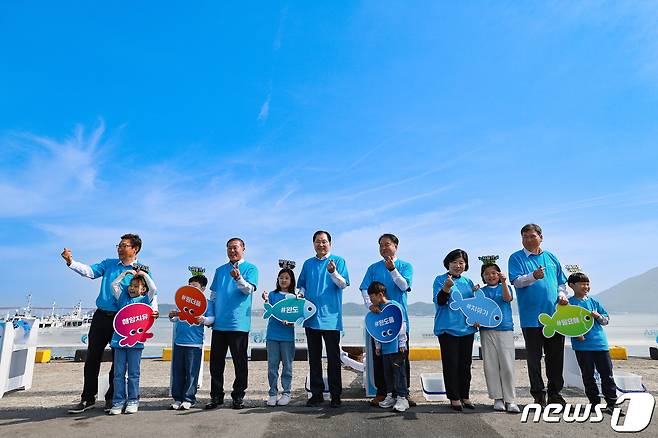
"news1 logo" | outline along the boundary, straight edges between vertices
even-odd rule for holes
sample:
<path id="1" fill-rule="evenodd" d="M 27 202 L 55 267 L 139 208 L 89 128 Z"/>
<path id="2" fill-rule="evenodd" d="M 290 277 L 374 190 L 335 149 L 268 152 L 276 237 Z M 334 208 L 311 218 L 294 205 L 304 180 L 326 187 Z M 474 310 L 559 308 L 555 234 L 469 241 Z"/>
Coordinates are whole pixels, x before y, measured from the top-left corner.
<path id="1" fill-rule="evenodd" d="M 625 393 L 618 398 L 612 415 L 610 424 L 611 428 L 617 432 L 639 432 L 645 429 L 650 423 L 654 412 L 655 402 L 654 396 L 647 392 Z M 540 404 L 529 404 L 524 407 L 521 418 L 521 423 L 527 423 L 531 411 L 535 410 L 531 421 L 536 424 L 541 420 L 548 423 L 571 422 L 581 423 L 586 422 L 597 423 L 603 421 L 602 405 L 580 404 L 571 405 L 567 403 L 564 407 L 558 404 L 547 405 L 543 410 Z M 616 406 L 623 404 L 626 400 L 630 401 L 624 418 L 620 416 L 621 408 Z"/>

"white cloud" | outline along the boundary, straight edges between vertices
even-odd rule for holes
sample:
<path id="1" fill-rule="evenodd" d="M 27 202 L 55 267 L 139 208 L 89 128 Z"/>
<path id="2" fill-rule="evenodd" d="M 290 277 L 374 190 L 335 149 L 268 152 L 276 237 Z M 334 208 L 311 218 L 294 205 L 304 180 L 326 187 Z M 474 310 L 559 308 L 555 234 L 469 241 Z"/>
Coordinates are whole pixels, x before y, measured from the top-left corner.
<path id="1" fill-rule="evenodd" d="M 6 171 L 0 179 L 0 191 L 3 201 L 0 205 L 0 217 L 21 217 L 65 210 L 72 204 L 78 202 L 95 189 L 100 161 L 101 137 L 106 129 L 102 120 L 95 130 L 86 136 L 82 127 L 78 126 L 72 135 L 62 141 L 26 133 L 14 133 L 0 140 L 2 147 L 9 150 L 5 156 L 6 162 L 1 165 Z"/>
<path id="2" fill-rule="evenodd" d="M 266 121 L 268 119 L 270 108 L 271 93 L 270 93 L 262 105 L 260 111 L 258 115 L 258 120 L 262 122 Z"/>

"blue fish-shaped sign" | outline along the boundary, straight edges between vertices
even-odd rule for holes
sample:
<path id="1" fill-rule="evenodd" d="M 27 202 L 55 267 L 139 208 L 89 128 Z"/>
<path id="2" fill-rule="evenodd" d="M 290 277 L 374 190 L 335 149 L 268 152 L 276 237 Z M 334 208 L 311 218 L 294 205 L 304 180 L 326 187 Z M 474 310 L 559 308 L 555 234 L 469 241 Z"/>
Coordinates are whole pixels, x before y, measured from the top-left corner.
<path id="1" fill-rule="evenodd" d="M 311 302 L 302 298 L 286 298 L 272 305 L 269 303 L 264 303 L 265 312 L 262 319 L 266 319 L 273 317 L 281 322 L 296 323 L 300 325 L 307 319 L 314 315 L 316 312 L 316 306 Z"/>
<path id="2" fill-rule="evenodd" d="M 402 326 L 403 320 L 403 315 L 402 310 L 397 304 L 389 303 L 378 313 L 369 312 L 366 316 L 365 321 L 366 330 L 375 340 L 381 343 L 388 343 L 393 341 L 397 338 Z"/>
<path id="3" fill-rule="evenodd" d="M 453 310 L 461 310 L 466 317 L 466 323 L 471 326 L 477 323 L 482 327 L 493 328 L 498 326 L 502 321 L 502 311 L 496 302 L 488 297 L 480 290 L 476 290 L 473 298 L 468 298 L 464 299 L 462 295 L 459 291 L 455 291 L 451 292 L 452 300 L 449 307 Z"/>

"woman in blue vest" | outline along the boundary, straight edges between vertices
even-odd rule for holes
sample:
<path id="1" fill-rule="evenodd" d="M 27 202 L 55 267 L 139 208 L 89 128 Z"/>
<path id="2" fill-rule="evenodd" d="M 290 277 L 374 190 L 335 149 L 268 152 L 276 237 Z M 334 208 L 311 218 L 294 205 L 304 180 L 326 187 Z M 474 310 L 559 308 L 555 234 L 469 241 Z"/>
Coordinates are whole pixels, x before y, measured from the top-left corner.
<path id="1" fill-rule="evenodd" d="M 447 272 L 436 277 L 433 287 L 433 300 L 436 310 L 434 326 L 434 334 L 438 336 L 441 352 L 443 374 L 446 394 L 450 401 L 452 409 L 460 411 L 464 408 L 475 409 L 469 398 L 471 375 L 472 350 L 476 328 L 466 324 L 466 319 L 464 315 L 459 309 L 455 310 L 450 308 L 451 295 L 456 292 L 461 293 L 463 298 L 473 298 L 476 288 L 470 279 L 461 274 L 469 269 L 467 253 L 460 249 L 456 249 L 447 254 L 443 262 Z"/>

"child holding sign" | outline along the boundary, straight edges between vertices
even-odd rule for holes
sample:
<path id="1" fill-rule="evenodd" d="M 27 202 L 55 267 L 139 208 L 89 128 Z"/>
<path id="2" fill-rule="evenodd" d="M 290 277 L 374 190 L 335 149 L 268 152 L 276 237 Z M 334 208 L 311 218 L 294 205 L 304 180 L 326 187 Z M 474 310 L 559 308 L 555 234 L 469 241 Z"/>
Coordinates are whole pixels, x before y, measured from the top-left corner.
<path id="1" fill-rule="evenodd" d="M 376 355 L 382 357 L 387 394 L 385 399 L 378 404 L 383 408 L 392 408 L 398 412 L 404 412 L 409 408 L 406 369 L 406 345 L 407 339 L 406 328 L 406 324 L 403 320 L 396 339 L 386 343 L 381 343 L 375 340 Z M 386 286 L 378 281 L 374 281 L 368 286 L 367 293 L 372 304 L 378 306 L 382 309 L 389 304 L 396 305 L 401 308 L 398 302 L 386 299 Z"/>
<path id="2" fill-rule="evenodd" d="M 489 397 L 494 399 L 493 409 L 497 411 L 506 411 L 510 413 L 519 413 L 520 409 L 515 402 L 514 369 L 515 351 L 511 303 L 513 296 L 506 282 L 506 277 L 497 264 L 490 260 L 483 260 L 481 271 L 481 277 L 486 285 L 481 289 L 487 297 L 493 299 L 502 311 L 502 319 L 500 324 L 492 329 L 480 327 L 480 332 L 485 376 Z"/>
<path id="3" fill-rule="evenodd" d="M 174 340 L 171 370 L 172 374 L 171 385 L 171 391 L 174 401 L 168 408 L 174 410 L 188 410 L 196 404 L 196 395 L 203 351 L 204 325 L 214 323 L 214 317 L 208 317 L 204 315 L 195 315 L 196 324 L 194 325 L 180 318 L 179 310 L 171 310 L 169 314 L 170 321 L 174 322 Z M 188 285 L 198 289 L 201 293 L 205 292 L 208 281 L 201 268 L 190 268 L 193 275 L 188 281 Z"/>
<path id="4" fill-rule="evenodd" d="M 568 299 L 570 304 L 587 309 L 594 320 L 594 325 L 585 335 L 570 338 L 580 368 L 586 395 L 592 405 L 596 405 L 600 403 L 599 389 L 594 378 L 594 370 L 598 371 L 601 381 L 601 387 L 607 406 L 602 412 L 612 415 L 617 399 L 616 386 L 613 376 L 611 360 L 607 338 L 602 326 L 609 324 L 609 316 L 607 312 L 599 302 L 593 298 L 588 296 L 590 289 L 590 281 L 586 274 L 581 272 L 571 273 L 567 281 L 569 287 L 573 289 L 575 295 Z"/>
<path id="5" fill-rule="evenodd" d="M 111 409 L 109 415 L 120 415 L 125 405 L 125 414 L 132 414 L 138 411 L 139 392 L 140 362 L 144 346 L 142 342 L 138 342 L 132 346 L 120 346 L 122 336 L 115 330 L 110 345 L 114 351 L 114 392 Z M 157 289 L 149 274 L 143 269 L 123 271 L 111 284 L 114 295 L 119 303 L 119 308 L 123 308 L 129 304 L 140 303 L 150 305 Z M 121 282 L 128 274 L 133 276 L 126 290 L 122 290 Z M 156 317 L 155 313 L 149 317 Z M 126 383 L 128 392 L 126 396 Z M 126 371 L 128 375 L 126 382 Z"/>
<path id="6" fill-rule="evenodd" d="M 266 338 L 266 345 L 268 360 L 268 366 L 269 396 L 266 402 L 268 406 L 286 406 L 290 401 L 292 374 L 292 367 L 295 353 L 294 328 L 294 323 L 280 321 L 271 316 L 268 322 Z M 262 299 L 272 305 L 287 298 L 294 298 L 296 284 L 294 272 L 288 268 L 282 268 L 278 274 L 276 287 L 273 292 L 263 292 Z M 281 396 L 277 398 L 278 390 L 278 372 L 280 363 L 282 364 L 281 383 L 283 391 Z"/>

